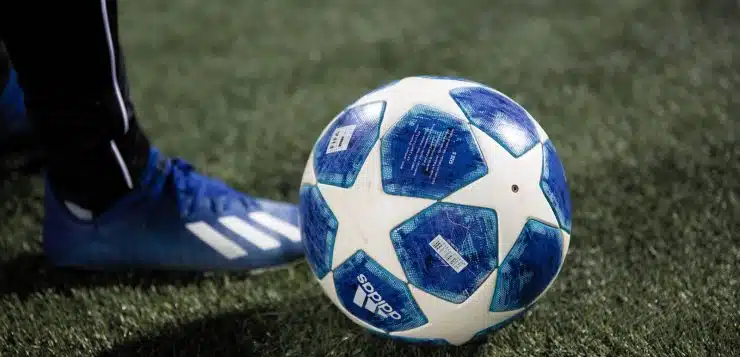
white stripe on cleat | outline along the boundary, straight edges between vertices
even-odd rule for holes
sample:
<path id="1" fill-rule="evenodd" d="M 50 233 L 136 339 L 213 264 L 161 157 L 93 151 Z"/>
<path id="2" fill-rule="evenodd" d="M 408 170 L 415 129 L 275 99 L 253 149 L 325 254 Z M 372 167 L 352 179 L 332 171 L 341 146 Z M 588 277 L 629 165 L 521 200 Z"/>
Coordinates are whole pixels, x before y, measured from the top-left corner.
<path id="1" fill-rule="evenodd" d="M 242 257 L 247 255 L 247 253 L 242 247 L 235 243 L 225 236 L 217 231 L 205 222 L 196 222 L 192 223 L 186 224 L 186 228 L 202 241 L 221 254 L 228 259 L 231 260 Z"/>
<path id="2" fill-rule="evenodd" d="M 248 215 L 249 217 L 258 223 L 268 228 L 273 230 L 294 242 L 299 242 L 301 239 L 300 231 L 298 227 L 281 219 L 275 217 L 265 212 L 253 212 Z"/>
<path id="3" fill-rule="evenodd" d="M 278 240 L 263 232 L 254 227 L 238 217 L 234 216 L 220 217 L 219 222 L 235 233 L 261 249 L 266 250 L 278 248 L 281 244 Z"/>

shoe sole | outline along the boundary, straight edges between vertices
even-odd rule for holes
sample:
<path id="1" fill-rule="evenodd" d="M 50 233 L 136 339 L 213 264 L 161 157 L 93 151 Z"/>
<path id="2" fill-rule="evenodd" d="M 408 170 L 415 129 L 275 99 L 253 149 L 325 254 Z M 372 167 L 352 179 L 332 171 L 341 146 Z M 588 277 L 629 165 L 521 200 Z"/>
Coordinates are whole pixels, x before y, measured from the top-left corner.
<path id="1" fill-rule="evenodd" d="M 269 267 L 259 268 L 246 271 L 250 275 L 262 275 L 262 274 L 274 272 L 286 270 L 293 268 L 301 264 L 305 259 L 300 258 L 285 263 Z"/>
<path id="2" fill-rule="evenodd" d="M 112 264 L 113 265 L 87 265 L 65 264 L 57 264 L 51 263 L 52 267 L 90 272 L 129 272 L 133 271 L 166 272 L 197 273 L 205 274 L 208 273 L 245 273 L 249 275 L 259 275 L 271 272 L 289 269 L 298 265 L 305 260 L 303 256 L 280 264 L 258 268 L 248 269 L 204 269 L 196 269 L 184 266 L 180 267 L 172 266 L 157 266 Z"/>

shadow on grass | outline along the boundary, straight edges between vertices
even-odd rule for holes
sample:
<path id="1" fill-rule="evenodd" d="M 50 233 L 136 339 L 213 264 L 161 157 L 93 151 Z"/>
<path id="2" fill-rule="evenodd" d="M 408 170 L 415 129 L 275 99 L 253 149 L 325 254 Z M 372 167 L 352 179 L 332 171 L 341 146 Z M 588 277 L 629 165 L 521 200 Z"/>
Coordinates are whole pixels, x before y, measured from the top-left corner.
<path id="1" fill-rule="evenodd" d="M 740 3 L 736 0 L 697 0 L 688 3 L 693 5 L 689 7 L 689 10 L 693 10 L 697 12 L 702 19 L 711 21 L 712 20 L 730 20 L 736 23 L 740 18 Z"/>
<path id="2" fill-rule="evenodd" d="M 173 325 L 163 328 L 156 334 L 128 341 L 98 355 L 98 357 L 133 356 L 177 356 L 181 357 L 198 356 L 358 356 L 478 356 L 482 347 L 480 342 L 459 347 L 416 345 L 381 337 L 365 332 L 338 311 L 325 297 L 319 299 L 303 297 L 297 299 L 219 315 L 181 325 Z"/>
<path id="3" fill-rule="evenodd" d="M 93 272 L 67 268 L 60 268 L 52 266 L 41 253 L 23 253 L 7 261 L 0 262 L 0 298 L 11 295 L 23 300 L 37 292 L 48 291 L 64 295 L 68 294 L 75 289 L 121 285 L 133 287 L 145 287 L 165 285 L 172 286 L 184 286 L 215 278 L 223 273 L 168 272 L 162 271 L 107 271 Z M 228 273 L 231 275 L 247 275 L 247 273 Z"/>
<path id="4" fill-rule="evenodd" d="M 8 181 L 20 176 L 25 176 L 37 174 L 41 172 L 43 167 L 43 158 L 41 153 L 33 138 L 27 135 L 5 139 L 5 142 L 0 142 L 0 185 L 5 185 Z"/>

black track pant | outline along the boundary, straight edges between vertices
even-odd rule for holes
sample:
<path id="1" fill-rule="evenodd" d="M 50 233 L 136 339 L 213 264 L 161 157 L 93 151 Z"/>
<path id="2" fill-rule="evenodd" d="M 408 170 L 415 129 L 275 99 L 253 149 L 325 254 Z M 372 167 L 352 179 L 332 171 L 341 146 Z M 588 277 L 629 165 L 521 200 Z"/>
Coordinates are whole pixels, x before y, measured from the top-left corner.
<path id="1" fill-rule="evenodd" d="M 19 0 L 3 0 L 0 4 L 0 41 L 4 44 L 25 95 L 27 111 L 33 128 L 45 153 L 47 176 L 58 195 L 79 205 L 99 212 L 136 186 L 139 177 L 148 160 L 149 142 L 138 127 L 130 97 L 121 47 L 118 39 L 117 4 L 115 0 L 39 1 Z"/>

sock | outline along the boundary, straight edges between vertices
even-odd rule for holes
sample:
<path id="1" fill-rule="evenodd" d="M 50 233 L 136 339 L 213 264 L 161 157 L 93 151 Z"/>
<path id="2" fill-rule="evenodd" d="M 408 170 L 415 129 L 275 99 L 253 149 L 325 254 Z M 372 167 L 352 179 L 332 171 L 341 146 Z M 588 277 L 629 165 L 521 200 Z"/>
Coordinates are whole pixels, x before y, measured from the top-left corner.
<path id="1" fill-rule="evenodd" d="M 52 140 L 42 140 L 45 146 L 45 152 L 54 154 L 47 155 L 45 164 L 48 182 L 58 199 L 64 201 L 71 213 L 82 219 L 90 219 L 103 213 L 118 200 L 138 187 L 140 178 L 148 166 L 150 142 L 134 121 L 126 134 L 112 140 L 91 140 L 86 143 L 69 147 L 54 144 Z"/>

